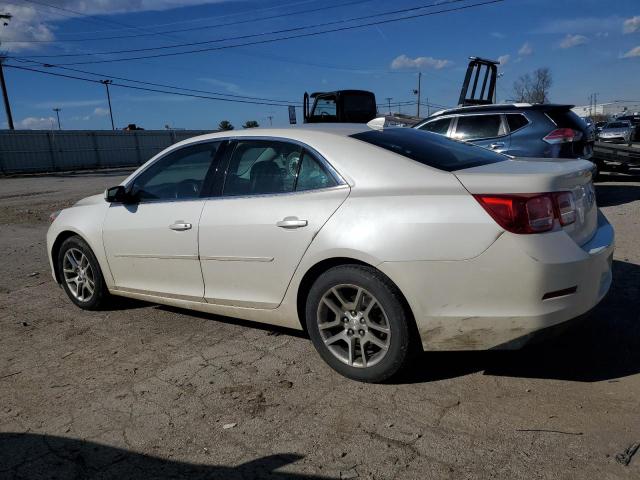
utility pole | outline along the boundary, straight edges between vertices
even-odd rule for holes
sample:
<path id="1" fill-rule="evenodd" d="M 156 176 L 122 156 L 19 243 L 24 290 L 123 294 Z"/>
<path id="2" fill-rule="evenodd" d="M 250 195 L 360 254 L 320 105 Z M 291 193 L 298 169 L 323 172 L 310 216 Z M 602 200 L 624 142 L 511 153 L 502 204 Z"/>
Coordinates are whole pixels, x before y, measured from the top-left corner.
<path id="1" fill-rule="evenodd" d="M 271 127 L 272 125 L 272 121 L 273 117 L 274 116 L 270 115 L 266 117 L 269 119 L 270 125 Z"/>
<path id="2" fill-rule="evenodd" d="M 416 115 L 419 119 L 420 116 L 420 112 L 421 94 L 421 79 L 422 73 L 418 71 L 418 87 L 416 91 L 415 92 L 417 95 L 417 111 Z"/>
<path id="3" fill-rule="evenodd" d="M 393 97 L 386 97 L 387 103 L 388 101 L 389 115 L 391 115 L 392 114 L 391 109 L 391 99 L 392 101 Z"/>
<path id="4" fill-rule="evenodd" d="M 112 130 L 115 130 L 115 127 L 113 117 L 111 102 L 110 97 L 109 85 L 112 83 L 112 80 L 101 80 L 100 82 L 105 85 L 107 94 L 109 110 L 112 128 Z"/>
<path id="5" fill-rule="evenodd" d="M 430 105 L 428 97 L 426 99 L 427 113 L 427 117 L 430 117 Z"/>
<path id="6" fill-rule="evenodd" d="M 4 76 L 3 67 L 4 62 L 6 58 L 3 54 L 0 58 L 0 85 L 2 89 L 3 98 L 7 120 L 8 126 L 11 131 L 15 129 L 8 96 L 7 89 Z M 0 14 L 0 21 L 2 21 L 4 26 L 8 26 L 8 21 L 12 18 L 12 14 Z"/>
<path id="7" fill-rule="evenodd" d="M 57 117 L 58 129 L 61 130 L 61 126 L 59 113 L 61 110 L 61 108 L 53 108 L 53 110 L 56 114 Z"/>

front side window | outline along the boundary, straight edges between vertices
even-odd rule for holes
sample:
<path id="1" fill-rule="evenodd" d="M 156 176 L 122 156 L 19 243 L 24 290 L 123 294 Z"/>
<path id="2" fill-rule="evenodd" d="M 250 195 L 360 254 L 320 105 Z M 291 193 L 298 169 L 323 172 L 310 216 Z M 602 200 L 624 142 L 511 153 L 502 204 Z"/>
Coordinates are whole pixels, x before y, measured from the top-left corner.
<path id="1" fill-rule="evenodd" d="M 419 127 L 419 129 L 443 135 L 447 135 L 450 123 L 450 118 L 445 119 L 441 119 L 430 122 L 423 125 Z"/>
<path id="2" fill-rule="evenodd" d="M 497 137 L 501 135 L 501 115 L 468 115 L 458 117 L 456 131 L 454 137 L 461 140 L 470 140 Z"/>
<path id="3" fill-rule="evenodd" d="M 317 98 L 312 114 L 311 116 L 328 118 L 333 117 L 337 117 L 337 108 L 336 101 L 335 97 L 327 97 L 323 98 Z"/>
<path id="4" fill-rule="evenodd" d="M 209 142 L 181 148 L 170 153 L 153 164 L 134 179 L 130 192 L 133 197 L 140 201 L 151 200 L 183 200 L 199 198 L 202 192 L 205 179 L 220 146 L 221 142 Z"/>
<path id="5" fill-rule="evenodd" d="M 257 140 L 238 141 L 231 159 L 227 172 L 223 192 L 223 196 L 239 196 L 284 193 L 293 192 L 302 150 L 299 145 L 279 141 Z"/>

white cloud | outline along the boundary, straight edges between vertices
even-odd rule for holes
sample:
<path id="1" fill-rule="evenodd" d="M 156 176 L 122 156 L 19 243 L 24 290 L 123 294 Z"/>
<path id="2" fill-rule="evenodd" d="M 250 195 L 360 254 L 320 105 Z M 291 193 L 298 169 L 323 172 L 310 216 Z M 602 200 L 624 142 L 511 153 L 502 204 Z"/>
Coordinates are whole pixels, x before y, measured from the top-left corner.
<path id="1" fill-rule="evenodd" d="M 542 34 L 565 34 L 568 32 L 572 32 L 576 34 L 590 34 L 599 31 L 618 31 L 623 22 L 622 18 L 616 15 L 605 17 L 581 17 L 563 20 L 552 20 L 533 30 L 533 33 Z"/>
<path id="2" fill-rule="evenodd" d="M 503 66 L 505 65 L 510 61 L 511 55 L 507 54 L 506 54 L 498 57 L 497 61 L 501 63 L 499 64 Z"/>
<path id="3" fill-rule="evenodd" d="M 529 56 L 533 54 L 534 52 L 533 48 L 529 42 L 525 42 L 521 48 L 519 49 L 518 54 L 521 56 Z"/>
<path id="4" fill-rule="evenodd" d="M 47 43 L 38 43 L 55 40 L 56 24 L 87 15 L 94 16 L 107 16 L 116 14 L 149 11 L 157 11 L 189 6 L 227 2 L 236 0 L 101 0 L 97 1 L 75 0 L 47 0 L 47 5 L 65 9 L 64 13 L 58 9 L 40 5 L 26 5 L 21 3 L 7 2 L 2 2 L 2 13 L 10 13 L 13 17 L 6 26 L 2 27 L 0 39 L 3 51 L 14 52 L 30 49 L 38 49 Z M 119 28 L 108 29 L 107 23 L 100 31 L 125 34 L 132 33 L 133 29 Z M 78 12 L 78 14 L 71 13 L 70 11 Z"/>
<path id="5" fill-rule="evenodd" d="M 107 108 L 97 107 L 96 107 L 93 112 L 93 115 L 96 116 L 105 116 L 109 115 L 109 111 Z"/>
<path id="6" fill-rule="evenodd" d="M 241 93 L 241 89 L 237 84 L 220 80 L 214 78 L 210 78 L 204 77 L 206 78 L 198 78 L 198 80 L 209 84 L 218 87 L 222 87 L 227 91 L 231 93 L 237 94 Z"/>
<path id="7" fill-rule="evenodd" d="M 490 35 L 495 38 L 502 39 L 506 38 L 506 35 L 500 32 L 491 32 L 491 34 Z"/>
<path id="8" fill-rule="evenodd" d="M 432 68 L 436 70 L 440 70 L 453 64 L 450 60 L 442 59 L 436 59 L 432 57 L 421 57 L 411 58 L 404 54 L 397 56 L 392 62 L 390 66 L 392 70 L 411 69 L 423 69 Z"/>
<path id="9" fill-rule="evenodd" d="M 621 56 L 624 58 L 640 57 L 640 46 L 638 46 L 630 50 Z"/>
<path id="10" fill-rule="evenodd" d="M 19 126 L 24 129 L 33 129 L 37 130 L 44 129 L 53 129 L 57 123 L 56 118 L 49 116 L 51 117 L 27 117 L 19 122 Z"/>
<path id="11" fill-rule="evenodd" d="M 45 102 L 37 103 L 32 106 L 35 108 L 49 109 L 58 108 L 68 108 L 87 107 L 100 105 L 106 102 L 105 100 L 99 99 L 89 100 L 55 101 L 49 101 Z"/>
<path id="12" fill-rule="evenodd" d="M 586 36 L 577 34 L 575 35 L 567 34 L 564 39 L 560 42 L 559 47 L 563 49 L 567 49 L 588 43 L 588 39 Z"/>
<path id="13" fill-rule="evenodd" d="M 628 34 L 640 31 L 640 16 L 635 16 L 625 20 L 623 24 L 623 33 Z"/>

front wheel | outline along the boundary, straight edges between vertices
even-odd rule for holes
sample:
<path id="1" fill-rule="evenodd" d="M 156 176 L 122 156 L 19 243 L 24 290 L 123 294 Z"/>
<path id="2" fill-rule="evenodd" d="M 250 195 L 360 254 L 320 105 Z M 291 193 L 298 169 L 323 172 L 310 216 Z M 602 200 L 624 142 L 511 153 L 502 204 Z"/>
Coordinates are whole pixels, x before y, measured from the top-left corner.
<path id="1" fill-rule="evenodd" d="M 96 258 L 88 244 L 78 236 L 73 236 L 66 239 L 61 246 L 57 257 L 59 277 L 66 293 L 73 303 L 83 309 L 90 310 L 99 309 L 104 303 L 109 294 L 104 281 L 100 267 Z"/>
<path id="2" fill-rule="evenodd" d="M 386 276 L 371 267 L 356 265 L 333 267 L 320 276 L 313 285 L 308 296 L 306 306 L 306 319 L 307 329 L 317 351 L 332 368 L 346 377 L 365 382 L 382 382 L 392 377 L 406 367 L 419 345 L 412 319 L 404 306 L 400 292 Z"/>

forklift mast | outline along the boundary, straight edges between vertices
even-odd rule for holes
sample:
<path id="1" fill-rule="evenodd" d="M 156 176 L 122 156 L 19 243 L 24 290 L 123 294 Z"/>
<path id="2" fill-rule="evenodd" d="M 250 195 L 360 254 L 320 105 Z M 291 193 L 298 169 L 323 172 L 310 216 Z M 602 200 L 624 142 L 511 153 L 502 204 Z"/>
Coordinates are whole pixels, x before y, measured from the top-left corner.
<path id="1" fill-rule="evenodd" d="M 487 105 L 495 103 L 496 99 L 496 85 L 498 73 L 497 68 L 500 62 L 477 57 L 470 57 L 470 61 L 468 65 L 459 100 L 459 106 Z M 478 87 L 481 80 L 481 88 Z M 472 87 L 470 92 L 470 85 Z"/>

